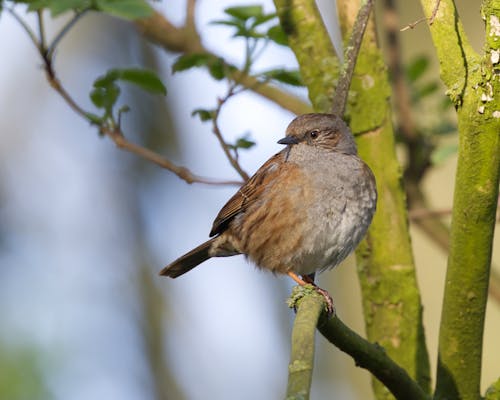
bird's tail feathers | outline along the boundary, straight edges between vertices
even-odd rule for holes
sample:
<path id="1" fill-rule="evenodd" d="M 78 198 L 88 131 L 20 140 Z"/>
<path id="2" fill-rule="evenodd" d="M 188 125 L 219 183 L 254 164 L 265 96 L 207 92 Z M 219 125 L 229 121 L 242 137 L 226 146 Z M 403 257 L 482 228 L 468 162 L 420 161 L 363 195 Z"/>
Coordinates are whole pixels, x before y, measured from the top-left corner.
<path id="1" fill-rule="evenodd" d="M 164 268 L 160 271 L 160 275 L 164 276 L 168 276 L 172 278 L 176 278 L 181 275 L 189 271 L 197 266 L 211 257 L 209 253 L 210 248 L 215 238 L 213 238 L 200 245 L 184 255 L 180 257 L 176 260 Z"/>

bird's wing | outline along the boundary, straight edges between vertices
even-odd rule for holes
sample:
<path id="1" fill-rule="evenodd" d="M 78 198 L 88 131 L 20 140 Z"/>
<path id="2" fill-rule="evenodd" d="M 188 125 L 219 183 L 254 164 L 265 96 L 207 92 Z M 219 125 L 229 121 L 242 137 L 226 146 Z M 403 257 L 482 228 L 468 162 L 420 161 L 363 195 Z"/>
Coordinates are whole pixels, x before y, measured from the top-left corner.
<path id="1" fill-rule="evenodd" d="M 210 235 L 213 236 L 221 233 L 226 230 L 230 221 L 237 215 L 243 212 L 258 199 L 266 187 L 266 181 L 270 182 L 279 174 L 280 166 L 285 161 L 286 153 L 286 148 L 284 150 L 276 154 L 260 167 L 258 171 L 234 194 L 221 210 L 214 221 Z"/>

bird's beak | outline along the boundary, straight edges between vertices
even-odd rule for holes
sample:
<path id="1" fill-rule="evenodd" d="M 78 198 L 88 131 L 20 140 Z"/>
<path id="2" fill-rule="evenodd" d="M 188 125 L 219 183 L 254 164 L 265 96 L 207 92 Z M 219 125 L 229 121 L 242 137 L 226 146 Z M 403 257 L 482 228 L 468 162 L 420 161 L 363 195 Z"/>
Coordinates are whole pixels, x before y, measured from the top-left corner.
<path id="1" fill-rule="evenodd" d="M 286 145 L 291 145 L 298 144 L 298 140 L 295 137 L 291 136 L 287 136 L 281 139 L 276 143 Z"/>

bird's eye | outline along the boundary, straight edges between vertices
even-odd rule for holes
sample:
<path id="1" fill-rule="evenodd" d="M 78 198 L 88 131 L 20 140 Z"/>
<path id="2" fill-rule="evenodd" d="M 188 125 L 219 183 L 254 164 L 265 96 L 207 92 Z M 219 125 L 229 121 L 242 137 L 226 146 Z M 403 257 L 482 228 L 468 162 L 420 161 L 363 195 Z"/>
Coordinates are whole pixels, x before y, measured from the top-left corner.
<path id="1" fill-rule="evenodd" d="M 310 137 L 314 139 L 318 137 L 319 133 L 319 130 L 313 130 L 309 132 Z"/>

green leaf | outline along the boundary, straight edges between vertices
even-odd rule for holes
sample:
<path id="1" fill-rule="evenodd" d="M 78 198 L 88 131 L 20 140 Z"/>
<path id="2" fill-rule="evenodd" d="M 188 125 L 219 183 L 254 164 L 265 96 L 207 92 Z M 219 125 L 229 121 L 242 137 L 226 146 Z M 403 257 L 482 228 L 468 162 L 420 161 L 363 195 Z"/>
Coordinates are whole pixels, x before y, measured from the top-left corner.
<path id="1" fill-rule="evenodd" d="M 208 69 L 210 74 L 214 79 L 218 80 L 222 80 L 226 75 L 226 70 L 227 72 L 225 61 L 221 58 L 214 58 L 208 65 Z"/>
<path id="2" fill-rule="evenodd" d="M 204 66 L 208 68 L 210 74 L 214 79 L 219 80 L 223 79 L 226 76 L 227 72 L 233 69 L 225 63 L 224 59 L 212 56 L 212 55 L 201 53 L 197 53 L 195 54 L 190 54 L 179 57 L 173 65 L 172 68 L 173 73 L 186 70 L 191 68 L 196 67 Z"/>
<path id="3" fill-rule="evenodd" d="M 165 95 L 166 93 L 166 88 L 154 72 L 146 69 L 136 68 L 125 68 L 123 69 L 110 69 L 105 75 L 98 78 L 94 83 L 94 87 L 99 88 L 106 88 L 116 81 L 119 80 L 133 84 L 151 93 L 157 93 Z"/>
<path id="4" fill-rule="evenodd" d="M 55 17 L 61 14 L 70 10 L 74 10 L 77 11 L 92 7 L 93 3 L 92 0 L 19 0 L 14 3 L 23 3 L 28 5 L 28 11 L 38 11 L 44 9 L 48 9 L 51 11 L 51 15 Z"/>
<path id="5" fill-rule="evenodd" d="M 140 87 L 142 89 L 151 93 L 156 93 L 166 95 L 167 91 L 164 85 L 157 75 L 153 71 L 145 69 L 137 68 L 128 68 L 126 69 L 116 69 L 111 71 L 117 74 L 117 79 L 130 83 Z"/>
<path id="6" fill-rule="evenodd" d="M 85 116 L 89 121 L 92 124 L 97 125 L 101 125 L 103 122 L 103 117 L 101 117 L 95 114 L 88 112 L 87 113 L 86 111 Z"/>
<path id="7" fill-rule="evenodd" d="M 266 36 L 265 34 L 262 34 L 253 29 L 250 29 L 244 28 L 242 29 L 238 29 L 233 35 L 233 37 L 244 37 L 248 38 L 250 37 L 258 39 L 263 38 L 267 37 Z"/>
<path id="8" fill-rule="evenodd" d="M 420 78 L 425 72 L 428 68 L 429 64 L 429 59 L 425 56 L 419 56 L 410 62 L 406 69 L 406 74 L 408 79 L 412 82 L 414 82 Z"/>
<path id="9" fill-rule="evenodd" d="M 273 70 L 266 71 L 260 74 L 267 78 L 287 84 L 294 86 L 303 86 L 304 84 L 298 70 L 273 69 Z"/>
<path id="10" fill-rule="evenodd" d="M 252 22 L 251 27 L 254 28 L 275 18 L 278 15 L 275 13 L 272 13 L 268 14 L 263 14 L 255 17 L 254 21 Z"/>
<path id="11" fill-rule="evenodd" d="M 431 156 L 431 160 L 434 165 L 439 165 L 443 163 L 445 161 L 451 156 L 457 153 L 458 149 L 458 145 L 456 144 L 449 144 L 451 145 L 447 145 L 439 147 L 435 150 L 433 152 Z"/>
<path id="12" fill-rule="evenodd" d="M 116 69 L 110 69 L 106 74 L 102 76 L 97 78 L 94 82 L 93 86 L 96 88 L 105 88 L 114 83 L 118 78 L 118 74 Z"/>
<path id="13" fill-rule="evenodd" d="M 196 67 L 206 66 L 213 58 L 213 57 L 207 54 L 203 53 L 194 53 L 192 54 L 188 54 L 180 56 L 175 62 L 172 67 L 172 71 L 173 73 L 186 70 L 191 68 Z"/>
<path id="14" fill-rule="evenodd" d="M 92 90 L 90 94 L 90 98 L 93 103 L 97 108 L 101 108 L 105 110 L 107 114 L 111 114 L 113 106 L 114 106 L 118 98 L 120 93 L 120 89 L 117 85 L 113 83 L 105 87 L 96 87 Z"/>
<path id="15" fill-rule="evenodd" d="M 284 46 L 288 46 L 288 38 L 287 36 L 280 25 L 279 24 L 272 27 L 267 31 L 267 35 L 269 39 L 280 45 Z"/>
<path id="16" fill-rule="evenodd" d="M 50 1 L 49 8 L 53 17 L 60 15 L 70 10 L 82 10 L 88 8 L 92 6 L 92 2 L 89 0 L 59 0 L 57 1 Z"/>
<path id="17" fill-rule="evenodd" d="M 232 19 L 233 20 L 215 20 L 210 22 L 210 24 L 215 25 L 223 25 L 228 26 L 235 27 L 238 29 L 244 29 L 245 25 L 245 23 L 244 21 Z"/>
<path id="18" fill-rule="evenodd" d="M 250 140 L 250 136 L 249 134 L 245 134 L 245 135 L 237 139 L 236 143 L 233 145 L 231 146 L 234 148 L 239 149 L 237 148 L 245 149 L 249 149 L 255 145 L 256 143 L 252 140 Z"/>
<path id="19" fill-rule="evenodd" d="M 191 114 L 192 116 L 196 116 L 197 115 L 200 119 L 202 121 L 206 121 L 211 120 L 215 117 L 215 113 L 214 110 L 200 109 L 195 109 Z"/>
<path id="20" fill-rule="evenodd" d="M 28 11 L 36 11 L 40 10 L 44 8 L 48 8 L 51 2 L 50 0 L 26 0 L 22 1 L 17 1 L 17 3 L 23 3 L 28 5 Z"/>
<path id="21" fill-rule="evenodd" d="M 153 14 L 154 10 L 145 0 L 95 0 L 97 9 L 102 11 L 110 15 L 128 20 L 132 20 L 149 17 Z"/>
<path id="22" fill-rule="evenodd" d="M 229 15 L 235 18 L 245 21 L 252 17 L 256 18 L 263 15 L 263 9 L 261 5 L 251 5 L 247 6 L 231 7 L 225 9 L 224 12 Z"/>

